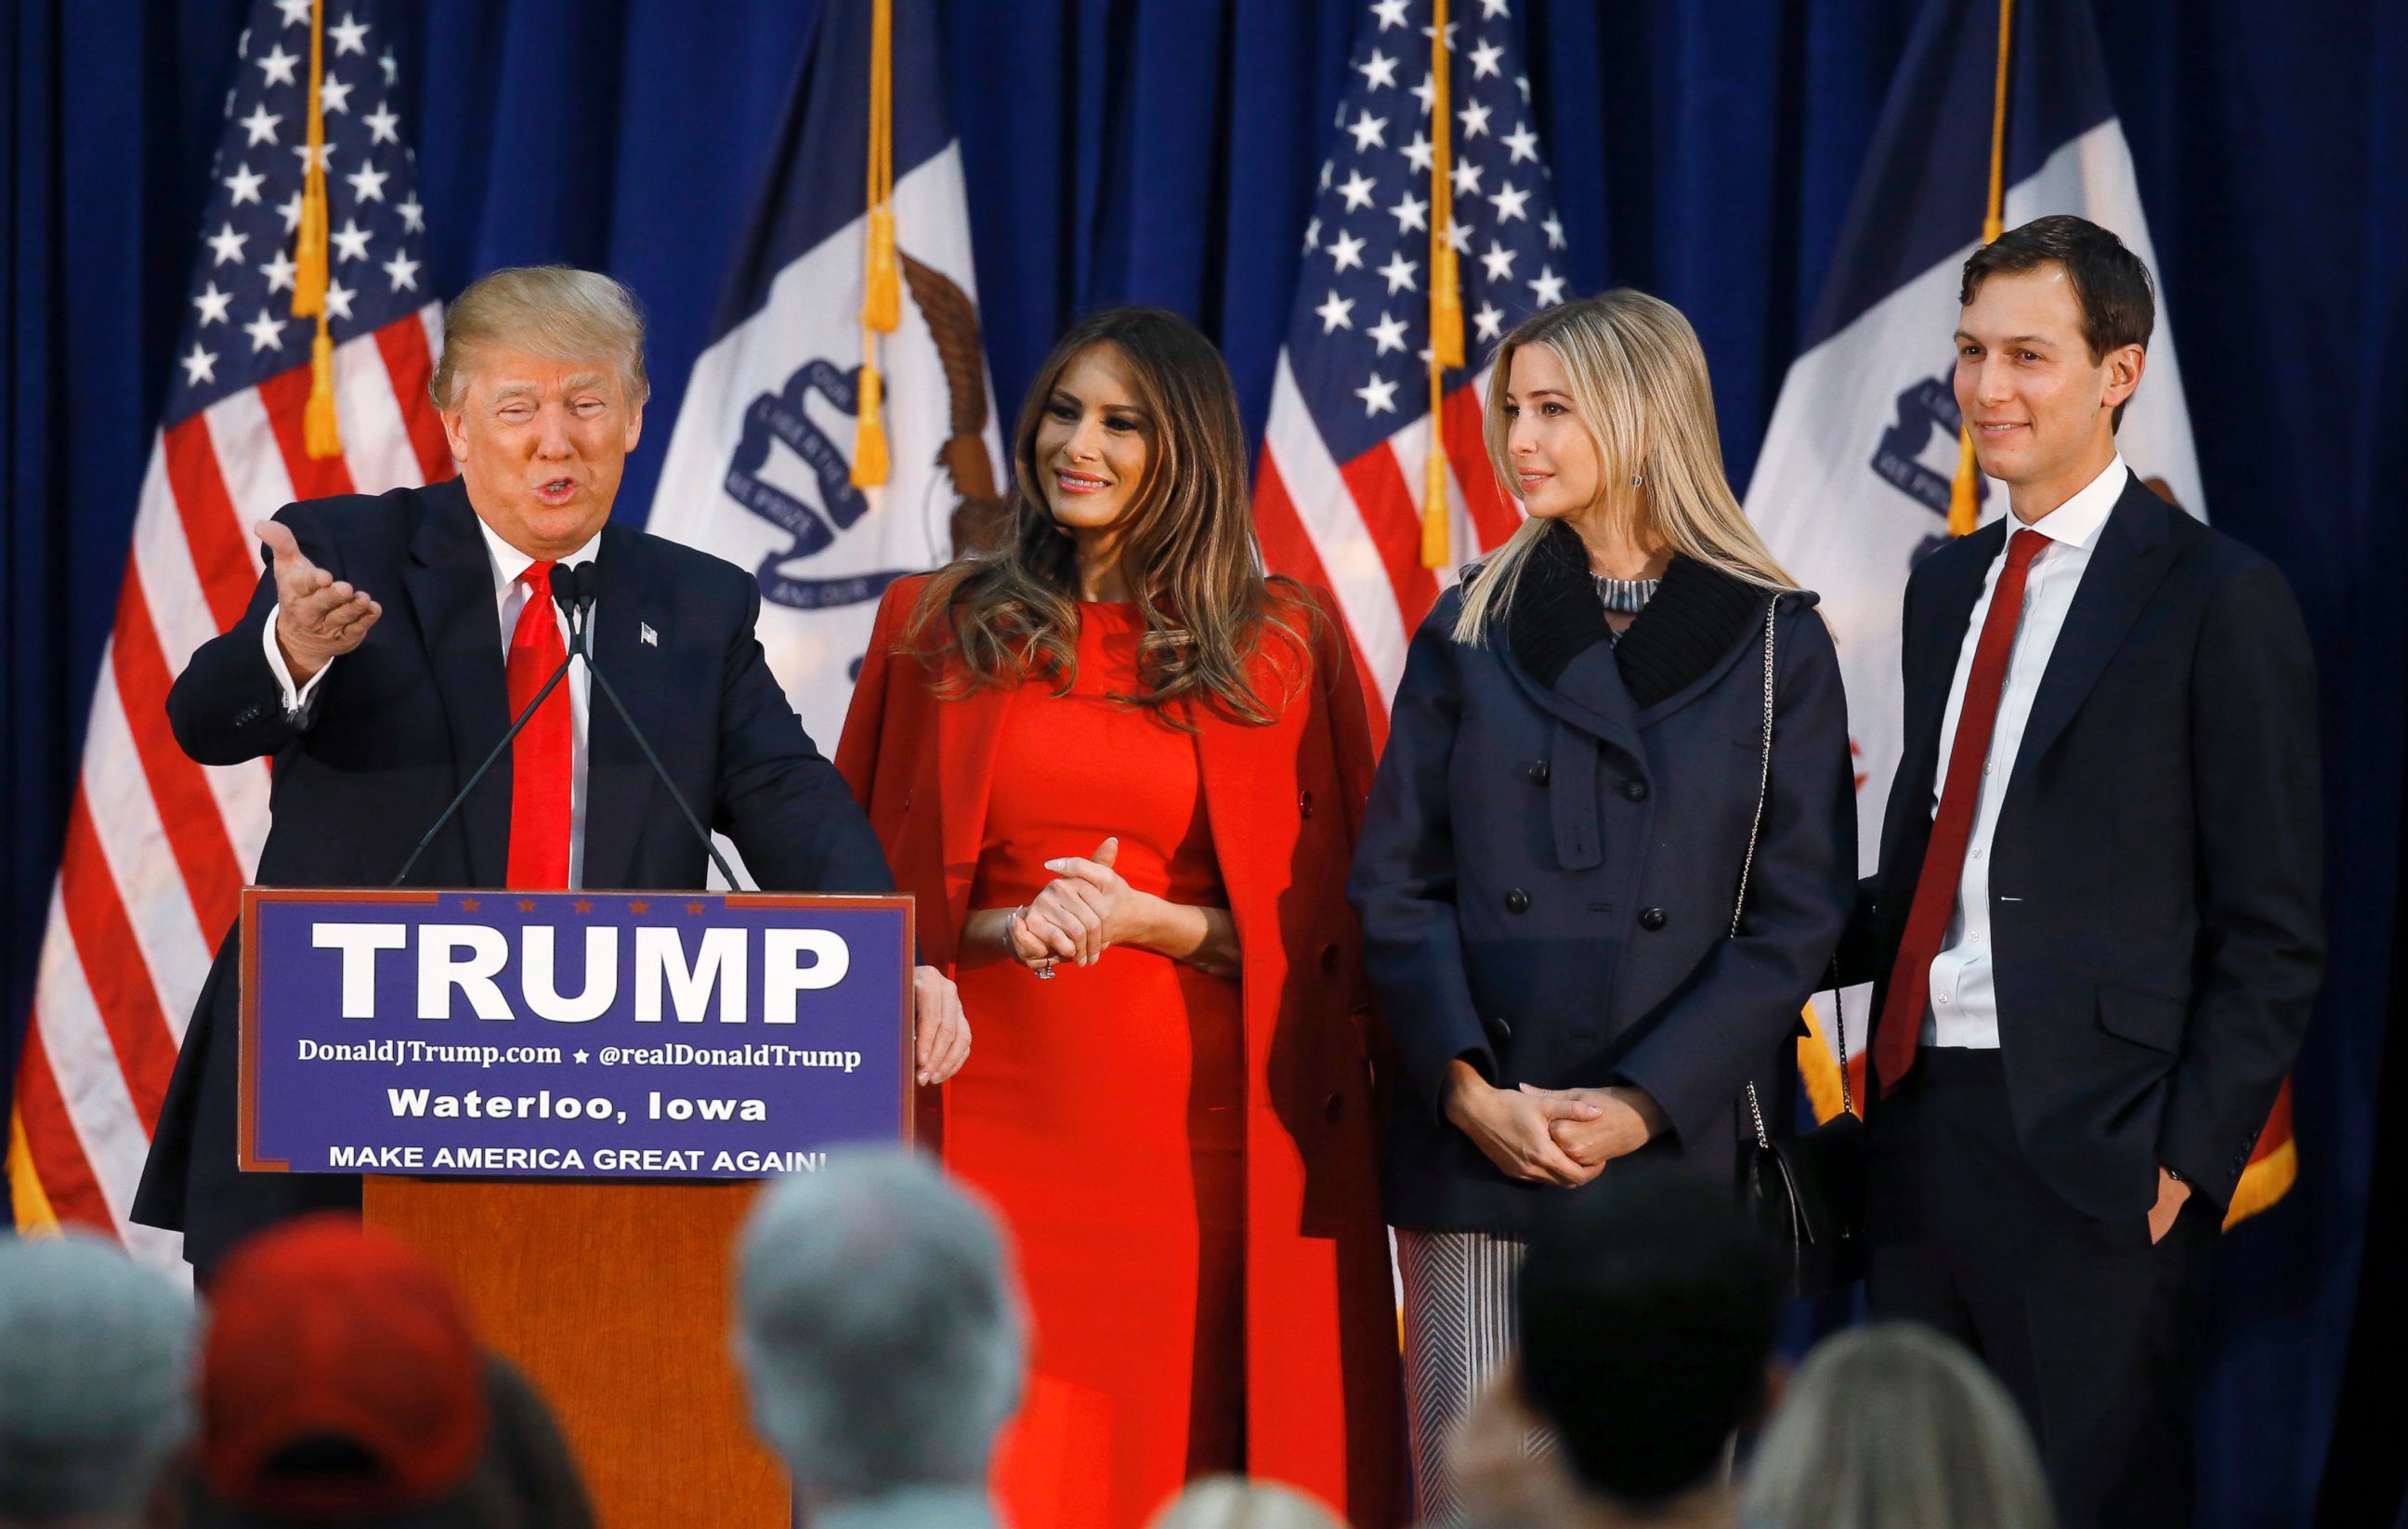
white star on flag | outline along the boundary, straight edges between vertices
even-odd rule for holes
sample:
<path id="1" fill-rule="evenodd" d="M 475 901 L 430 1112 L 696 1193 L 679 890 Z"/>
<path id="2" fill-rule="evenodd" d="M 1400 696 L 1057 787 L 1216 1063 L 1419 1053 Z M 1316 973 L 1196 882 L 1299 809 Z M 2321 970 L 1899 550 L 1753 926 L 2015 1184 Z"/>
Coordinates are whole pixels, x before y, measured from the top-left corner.
<path id="1" fill-rule="evenodd" d="M 1373 189 L 1377 181 L 1364 176 L 1357 167 L 1352 170 L 1346 183 L 1339 189 L 1340 194 L 1345 199 L 1348 210 L 1358 210 L 1371 205 Z"/>
<path id="2" fill-rule="evenodd" d="M 357 200 L 364 202 L 384 200 L 382 186 L 390 177 L 389 173 L 378 170 L 371 164 L 364 163 L 359 169 L 343 178 L 353 189 Z"/>
<path id="3" fill-rule="evenodd" d="M 1493 43 L 1484 43 L 1471 51 L 1470 60 L 1473 66 L 1475 79 L 1497 76 L 1499 72 L 1498 64 L 1503 53 L 1502 48 Z"/>
<path id="4" fill-rule="evenodd" d="M 1535 301 L 1540 307 L 1553 307 L 1562 302 L 1566 279 L 1554 274 L 1549 266 L 1542 265 L 1540 276 L 1525 284 L 1533 292 Z"/>
<path id="5" fill-rule="evenodd" d="M 224 178 L 222 181 L 231 193 L 231 206 L 261 202 L 260 189 L 268 178 L 254 172 L 246 162 L 241 164 L 234 175 Z"/>
<path id="6" fill-rule="evenodd" d="M 377 110 L 361 121 L 371 132 L 371 143 L 399 143 L 397 129 L 400 118 L 391 111 L 389 103 L 380 102 Z"/>
<path id="7" fill-rule="evenodd" d="M 1370 377 L 1364 387 L 1354 391 L 1355 396 L 1365 401 L 1367 417 L 1387 412 L 1395 412 L 1394 395 L 1398 390 L 1398 384 L 1376 375 Z"/>
<path id="8" fill-rule="evenodd" d="M 383 263 L 381 267 L 388 275 L 394 291 L 409 290 L 414 292 L 417 288 L 416 274 L 421 263 L 398 254 L 393 259 Z"/>
<path id="9" fill-rule="evenodd" d="M 1396 84 L 1395 72 L 1399 60 L 1375 50 L 1369 59 L 1352 66 L 1366 77 L 1368 88 L 1375 90 L 1383 87 L 1392 87 Z"/>
<path id="10" fill-rule="evenodd" d="M 1404 320 L 1392 318 L 1383 309 L 1380 322 L 1367 329 L 1366 334 L 1374 340 L 1376 348 L 1375 354 L 1384 354 L 1391 350 L 1401 351 L 1406 349 L 1406 323 Z"/>
<path id="11" fill-rule="evenodd" d="M 1354 301 L 1341 298 L 1334 290 L 1329 293 L 1326 301 L 1313 311 L 1324 320 L 1324 333 L 1330 333 L 1340 328 L 1353 328 L 1350 315 Z"/>
<path id="12" fill-rule="evenodd" d="M 297 85 L 294 70 L 301 60 L 299 56 L 286 54 L 279 44 L 268 54 L 254 61 L 263 71 L 265 85 Z"/>
<path id="13" fill-rule="evenodd" d="M 1373 117 L 1367 108 L 1362 110 L 1356 121 L 1346 129 L 1355 139 L 1355 150 L 1362 153 L 1374 147 L 1384 147 L 1384 130 L 1388 119 Z"/>
<path id="14" fill-rule="evenodd" d="M 272 318 L 266 309 L 263 307 L 253 322 L 241 327 L 251 336 L 253 353 L 265 350 L 281 350 L 280 333 L 288 322 Z"/>
<path id="15" fill-rule="evenodd" d="M 1401 291 L 1416 290 L 1415 274 L 1418 268 L 1417 263 L 1406 260 L 1400 249 L 1395 253 L 1387 264 L 1379 268 L 1379 273 L 1387 279 L 1389 292 L 1392 295 Z"/>
<path id="16" fill-rule="evenodd" d="M 1396 205 L 1386 210 L 1397 220 L 1399 234 L 1412 230 L 1426 230 L 1428 202 L 1413 197 L 1409 189 Z"/>
<path id="17" fill-rule="evenodd" d="M 1506 248 L 1493 239 L 1487 250 L 1480 257 L 1486 279 L 1492 281 L 1502 281 L 1510 279 L 1517 251 Z"/>
<path id="18" fill-rule="evenodd" d="M 186 382 L 189 387 L 213 380 L 217 354 L 206 350 L 196 342 L 191 353 L 180 358 L 179 363 L 186 370 Z"/>
<path id="19" fill-rule="evenodd" d="M 1492 109 L 1486 103 L 1474 99 L 1456 114 L 1463 126 L 1466 138 L 1488 136 L 1488 121 Z"/>
<path id="20" fill-rule="evenodd" d="M 247 242 L 249 236 L 236 231 L 230 222 L 223 225 L 219 233 L 204 241 L 215 256 L 215 264 L 220 266 L 241 261 L 243 247 Z"/>
<path id="21" fill-rule="evenodd" d="M 358 53 L 366 56 L 365 40 L 370 29 L 366 24 L 358 22 L 352 15 L 347 13 L 343 23 L 326 28 L 326 36 L 334 45 L 337 57 L 348 53 Z"/>
<path id="22" fill-rule="evenodd" d="M 1512 133 L 1504 136 L 1500 140 L 1511 151 L 1511 163 L 1538 162 L 1537 149 L 1538 141 L 1535 133 L 1526 123 L 1522 123 Z"/>
<path id="23" fill-rule="evenodd" d="M 1499 222 L 1526 219 L 1525 207 L 1530 193 L 1517 189 L 1510 182 L 1505 182 L 1498 192 L 1484 198 L 1496 207 Z"/>
<path id="24" fill-rule="evenodd" d="M 255 147 L 264 144 L 272 144 L 276 139 L 278 127 L 281 120 L 280 116 L 267 112 L 264 101 L 255 107 L 252 114 L 241 120 L 240 124 L 249 134 L 248 146 Z"/>
<path id="25" fill-rule="evenodd" d="M 352 83 L 344 81 L 329 74 L 322 82 L 321 96 L 322 109 L 329 112 L 348 114 L 348 101 L 350 93 L 355 87 Z"/>
<path id="26" fill-rule="evenodd" d="M 355 218 L 347 218 L 342 229 L 332 231 L 328 236 L 330 244 L 335 250 L 337 262 L 364 261 L 369 258 L 370 232 L 360 228 Z"/>
<path id="27" fill-rule="evenodd" d="M 1362 251 L 1366 242 L 1363 238 L 1342 231 L 1329 245 L 1327 250 L 1333 259 L 1335 271 L 1343 271 L 1350 268 L 1363 268 Z"/>
<path id="28" fill-rule="evenodd" d="M 1377 0 L 1370 9 L 1380 22 L 1382 31 L 1407 26 L 1411 0 Z"/>
<path id="29" fill-rule="evenodd" d="M 197 324 L 204 327 L 212 322 L 229 322 L 229 307 L 233 294 L 220 291 L 212 279 L 203 292 L 195 294 L 192 301 L 199 315 Z"/>
<path id="30" fill-rule="evenodd" d="M 289 252 L 280 248 L 272 259 L 262 263 L 261 268 L 267 280 L 267 290 L 271 292 L 294 290 L 296 264 Z"/>

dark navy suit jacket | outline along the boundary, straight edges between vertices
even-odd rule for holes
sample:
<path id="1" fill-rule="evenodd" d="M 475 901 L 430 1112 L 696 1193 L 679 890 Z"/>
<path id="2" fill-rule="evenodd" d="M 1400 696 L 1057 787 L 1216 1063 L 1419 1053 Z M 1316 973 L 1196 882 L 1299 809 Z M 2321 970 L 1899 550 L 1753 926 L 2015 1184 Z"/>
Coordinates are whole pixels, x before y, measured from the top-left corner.
<path id="1" fill-rule="evenodd" d="M 1386 1172 L 1389 1218 L 1399 1227 L 1525 1236 L 1568 1192 L 1509 1180 L 1438 1110 L 1439 1084 L 1452 1060 L 1467 1057 L 1499 1087 L 1641 1085 L 1665 1108 L 1674 1130 L 1639 1155 L 1670 1158 L 1727 1181 L 1735 1170 L 1739 1090 L 1756 1079 L 1772 1130 L 1782 1129 L 1796 1074 L 1784 1052 L 1845 922 L 1855 892 L 1856 821 L 1843 693 L 1832 642 L 1809 593 L 1779 597 L 1776 712 L 1769 793 L 1741 933 L 1728 936 L 1762 770 L 1763 595 L 1686 685 L 1643 707 L 1635 705 L 1612 646 L 1598 641 L 1546 684 L 1533 678 L 1501 636 L 1473 648 L 1453 639 L 1460 590 L 1440 600 L 1413 637 L 1349 887 L 1364 925 L 1366 964 L 1401 1064 Z M 1672 617 L 1661 594 L 1639 622 Z"/>
<path id="2" fill-rule="evenodd" d="M 2314 661 L 2295 598 L 2272 564 L 2160 500 L 2134 476 L 2107 519 L 2043 674 L 2000 807 L 1989 876 L 2000 1049 L 2016 1137 L 2034 1168 L 2067 1202 L 2098 1218 L 2138 1218 L 2155 1203 L 2158 1165 L 2174 1167 L 2217 1207 L 2229 1203 L 2303 1034 L 2322 971 L 2321 821 Z M 2004 518 L 1932 553 L 1909 579 L 1903 616 L 1904 751 L 1889 802 L 1871 916 L 1872 955 L 1885 990 L 1928 842 L 1942 715 L 1971 613 L 2007 531 Z"/>
<path id="3" fill-rule="evenodd" d="M 415 843 L 506 730 L 510 721 L 490 554 L 463 486 L 457 479 L 430 488 L 294 504 L 278 514 L 312 562 L 378 597 L 384 613 L 359 648 L 334 663 L 302 727 L 288 720 L 263 640 L 278 604 L 271 568 L 237 625 L 195 651 L 167 699 L 179 744 L 204 764 L 273 758 L 272 822 L 256 877 L 264 886 L 383 887 L 399 872 Z M 604 530 L 596 558 L 595 655 L 696 813 L 734 841 L 759 884 L 770 890 L 885 893 L 893 884 L 879 844 L 842 779 L 814 748 L 768 668 L 754 634 L 758 587 L 746 572 L 710 555 L 613 524 Z M 133 1212 L 136 1221 L 185 1231 L 187 1257 L 205 1269 L 243 1234 L 307 1208 L 358 1205 L 357 1179 L 344 1176 L 238 1174 L 235 1167 L 236 936 L 229 933 L 195 1007 Z M 597 694 L 590 721 L 583 883 L 595 888 L 681 889 L 705 885 L 707 856 L 623 722 Z M 497 887 L 505 883 L 512 777 L 506 758 L 495 764 L 411 871 L 411 886 Z"/>

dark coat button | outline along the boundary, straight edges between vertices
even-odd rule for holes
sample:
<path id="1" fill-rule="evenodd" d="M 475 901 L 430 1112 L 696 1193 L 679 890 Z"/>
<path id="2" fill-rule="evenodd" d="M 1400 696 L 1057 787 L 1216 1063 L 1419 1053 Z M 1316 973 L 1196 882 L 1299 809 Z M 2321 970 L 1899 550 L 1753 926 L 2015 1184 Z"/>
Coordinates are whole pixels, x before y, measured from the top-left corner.
<path id="1" fill-rule="evenodd" d="M 1310 818 L 1313 811 L 1312 793 L 1307 790 L 1300 793 L 1298 800 L 1298 811 L 1303 818 Z"/>
<path id="2" fill-rule="evenodd" d="M 1530 905 L 1530 898 L 1526 892 L 1519 888 L 1509 891 L 1504 899 L 1504 905 L 1510 913 L 1520 914 L 1526 912 Z"/>
<path id="3" fill-rule="evenodd" d="M 1638 921 L 1642 929 L 1652 932 L 1660 930 L 1667 924 L 1668 917 L 1664 909 L 1659 907 L 1651 907 L 1641 911 Z"/>
<path id="4" fill-rule="evenodd" d="M 1332 942 L 1325 945 L 1322 949 L 1319 959 L 1321 970 L 1326 973 L 1333 973 L 1337 971 L 1340 963 L 1341 950 L 1339 944 Z"/>
<path id="5" fill-rule="evenodd" d="M 1549 763 L 1543 759 L 1528 764 L 1525 771 L 1526 778 L 1534 783 L 1544 785 L 1548 782 L 1550 772 Z"/>
<path id="6" fill-rule="evenodd" d="M 1638 779 L 1629 779 L 1623 783 L 1621 790 L 1624 796 L 1633 802 L 1642 801 L 1649 795 L 1649 787 L 1645 781 Z"/>
<path id="7" fill-rule="evenodd" d="M 1484 1022 L 1494 1040 L 1500 1044 L 1511 1039 L 1512 1031 L 1510 1022 L 1502 1016 L 1490 1016 Z"/>
<path id="8" fill-rule="evenodd" d="M 1342 1094 L 1333 1092 L 1326 1099 L 1323 1111 L 1326 1120 L 1334 1124 L 1342 1119 L 1344 1112 L 1344 1102 Z"/>

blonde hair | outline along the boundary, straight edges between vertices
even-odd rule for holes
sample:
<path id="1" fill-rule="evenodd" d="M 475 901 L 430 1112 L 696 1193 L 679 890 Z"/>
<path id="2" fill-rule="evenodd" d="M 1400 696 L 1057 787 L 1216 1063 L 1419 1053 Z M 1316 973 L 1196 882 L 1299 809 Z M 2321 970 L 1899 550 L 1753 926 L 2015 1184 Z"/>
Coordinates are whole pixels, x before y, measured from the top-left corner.
<path id="1" fill-rule="evenodd" d="M 1614 499 L 1613 486 L 1640 475 L 1646 493 L 1633 497 L 1649 528 L 1678 553 L 1769 590 L 1796 589 L 1750 524 L 1725 475 L 1706 361 L 1693 328 L 1676 307 L 1646 293 L 1625 288 L 1553 307 L 1525 321 L 1506 337 L 1495 356 L 1483 431 L 1493 471 L 1510 493 L 1514 481 L 1508 444 L 1512 421 L 1505 412 L 1513 356 L 1525 346 L 1545 345 L 1563 365 L 1574 411 L 1598 451 L 1607 500 Z M 1468 581 L 1453 635 L 1457 642 L 1478 646 L 1489 625 L 1503 621 L 1530 553 L 1549 529 L 1548 522 L 1532 516 L 1482 563 L 1483 576 Z"/>
<path id="2" fill-rule="evenodd" d="M 643 361 L 644 321 L 634 294 L 624 285 L 603 274 L 558 264 L 498 268 L 470 285 L 445 310 L 443 350 L 428 386 L 438 409 L 456 408 L 465 375 L 474 370 L 486 350 L 514 349 L 566 364 L 608 358 L 619 370 L 630 407 L 642 404 L 650 394 Z"/>
<path id="3" fill-rule="evenodd" d="M 1754 1458 L 1742 1507 L 1745 1522 L 1770 1529 L 2046 1529 L 2053 1520 L 2047 1485 L 2028 1431 L 2004 1389 L 1962 1347 L 1934 1332 L 1911 1323 L 1883 1323 L 1838 1334 L 1816 1348 L 1797 1373 Z"/>
<path id="4" fill-rule="evenodd" d="M 1197 1479 L 1162 1508 L 1152 1521 L 1149 1529 L 1345 1529 L 1342 1520 L 1319 1501 L 1293 1488 L 1266 1481 L 1252 1481 L 1227 1474 Z"/>

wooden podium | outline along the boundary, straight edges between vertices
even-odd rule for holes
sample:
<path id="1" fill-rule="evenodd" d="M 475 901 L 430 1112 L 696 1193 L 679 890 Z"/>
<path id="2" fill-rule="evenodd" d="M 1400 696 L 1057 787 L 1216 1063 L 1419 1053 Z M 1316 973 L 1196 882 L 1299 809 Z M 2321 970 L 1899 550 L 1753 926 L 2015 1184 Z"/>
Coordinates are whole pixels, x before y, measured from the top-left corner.
<path id="1" fill-rule="evenodd" d="M 731 1346 L 734 1242 L 756 1183 L 448 1179 L 371 1176 L 365 1179 L 365 1218 L 429 1255 L 465 1294 L 485 1341 L 519 1365 L 543 1391 L 568 1436 L 601 1523 L 610 1529 L 786 1529 L 793 1520 L 784 1470 L 755 1441 Z"/>

